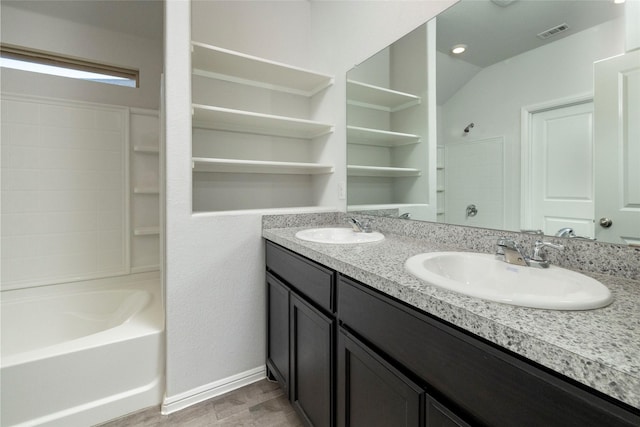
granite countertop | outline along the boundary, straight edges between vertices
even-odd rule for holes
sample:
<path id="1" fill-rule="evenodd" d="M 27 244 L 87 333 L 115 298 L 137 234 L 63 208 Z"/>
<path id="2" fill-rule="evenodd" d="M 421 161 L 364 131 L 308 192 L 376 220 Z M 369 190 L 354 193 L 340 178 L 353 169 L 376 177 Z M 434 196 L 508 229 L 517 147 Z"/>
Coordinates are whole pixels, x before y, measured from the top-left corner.
<path id="1" fill-rule="evenodd" d="M 640 409 L 640 281 L 609 275 L 582 272 L 600 281 L 610 289 L 614 297 L 613 304 L 601 309 L 584 311 L 561 311 L 532 309 L 487 301 L 459 294 L 430 285 L 405 272 L 404 263 L 408 258 L 419 253 L 461 249 L 423 238 L 417 238 L 385 232 L 385 241 L 356 245 L 336 245 L 307 242 L 295 238 L 295 232 L 308 227 L 263 228 L 263 237 L 444 320 L 634 407 Z"/>

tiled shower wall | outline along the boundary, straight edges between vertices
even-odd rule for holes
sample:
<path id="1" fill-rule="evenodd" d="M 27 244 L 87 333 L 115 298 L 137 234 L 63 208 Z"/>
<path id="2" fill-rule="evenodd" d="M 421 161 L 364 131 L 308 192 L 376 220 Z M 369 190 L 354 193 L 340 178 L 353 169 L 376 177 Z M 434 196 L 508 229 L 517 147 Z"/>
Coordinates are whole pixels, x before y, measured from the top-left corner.
<path id="1" fill-rule="evenodd" d="M 131 271 L 131 235 L 129 170 L 130 112 L 128 108 L 41 98 L 2 95 L 2 227 L 2 290 L 127 274 Z M 154 165 L 149 168 L 148 179 L 158 181 L 157 155 Z M 146 248 L 151 254 L 152 264 L 158 264 L 159 251 L 155 248 Z M 160 210 L 156 202 L 156 207 L 145 211 Z"/>

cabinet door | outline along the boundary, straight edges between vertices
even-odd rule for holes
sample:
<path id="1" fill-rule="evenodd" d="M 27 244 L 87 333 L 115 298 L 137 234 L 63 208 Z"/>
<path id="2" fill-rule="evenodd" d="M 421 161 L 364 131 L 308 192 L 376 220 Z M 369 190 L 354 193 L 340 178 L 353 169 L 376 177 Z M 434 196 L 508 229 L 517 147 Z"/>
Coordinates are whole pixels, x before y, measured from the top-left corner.
<path id="1" fill-rule="evenodd" d="M 291 348 L 291 401 L 293 405 L 305 420 L 307 424 L 318 427 L 327 427 L 332 425 L 333 402 L 332 383 L 334 366 L 333 361 L 334 320 L 324 315 L 319 311 L 295 295 L 291 293 L 290 326 Z"/>
<path id="2" fill-rule="evenodd" d="M 458 417 L 451 411 L 429 396 L 427 396 L 426 403 L 427 404 L 426 411 L 426 419 L 427 417 L 426 426 L 429 427 L 471 427 Z"/>
<path id="3" fill-rule="evenodd" d="M 338 427 L 416 427 L 424 425 L 422 411 L 425 395 L 422 389 L 346 331 L 340 329 L 338 340 Z"/>
<path id="4" fill-rule="evenodd" d="M 270 373 L 281 385 L 286 395 L 289 395 L 289 388 L 290 364 L 289 360 L 290 354 L 289 331 L 289 305 L 290 293 L 288 288 L 281 282 L 270 274 L 267 274 L 267 367 Z"/>

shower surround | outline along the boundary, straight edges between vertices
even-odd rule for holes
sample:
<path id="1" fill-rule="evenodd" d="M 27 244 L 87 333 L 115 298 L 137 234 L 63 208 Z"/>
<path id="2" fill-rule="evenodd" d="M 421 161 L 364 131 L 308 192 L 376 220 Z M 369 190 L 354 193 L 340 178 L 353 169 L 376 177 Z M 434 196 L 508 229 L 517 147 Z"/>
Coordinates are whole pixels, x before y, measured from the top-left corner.
<path id="1" fill-rule="evenodd" d="M 93 425 L 160 402 L 164 391 L 164 317 L 160 270 L 160 160 L 159 120 L 157 111 L 102 104 L 3 93 L 2 102 L 2 334 L 1 372 L 2 406 L 1 425 L 8 426 L 51 425 L 80 426 Z"/>

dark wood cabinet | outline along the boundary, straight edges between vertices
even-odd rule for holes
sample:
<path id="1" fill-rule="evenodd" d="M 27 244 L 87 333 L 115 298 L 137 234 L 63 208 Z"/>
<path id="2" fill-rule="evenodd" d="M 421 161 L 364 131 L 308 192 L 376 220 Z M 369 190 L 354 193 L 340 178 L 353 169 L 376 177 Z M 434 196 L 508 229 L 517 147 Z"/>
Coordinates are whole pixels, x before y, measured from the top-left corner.
<path id="1" fill-rule="evenodd" d="M 483 339 L 345 276 L 338 276 L 336 272 L 275 244 L 267 241 L 267 371 L 282 384 L 297 411 L 308 425 L 319 427 L 402 427 L 406 426 L 447 427 L 489 426 L 500 427 L 566 427 L 640 427 L 640 411 L 608 397 Z"/>
<path id="2" fill-rule="evenodd" d="M 334 406 L 335 340 L 336 320 L 333 312 L 334 302 L 335 272 L 267 241 L 266 257 L 267 261 L 267 365 L 268 375 L 276 379 L 281 385 L 298 413 L 308 426 L 327 427 L 334 425 Z"/>
<path id="3" fill-rule="evenodd" d="M 298 296 L 292 295 L 290 309 L 291 375 L 292 381 L 290 399 L 293 405 L 309 425 L 318 426 L 332 426 L 333 402 L 333 376 L 334 366 L 333 357 L 334 351 L 333 344 L 334 340 L 335 320 L 323 314 Z"/>
<path id="4" fill-rule="evenodd" d="M 337 426 L 342 427 L 420 427 L 424 425 L 424 408 L 425 395 L 424 390 L 343 329 L 340 329 L 338 337 L 338 411 Z"/>
<path id="5" fill-rule="evenodd" d="M 267 287 L 266 293 L 267 301 L 267 369 L 270 377 L 278 381 L 286 394 L 289 395 L 290 356 L 289 325 L 289 316 L 290 294 L 289 288 L 268 272 L 266 281 Z"/>
<path id="6" fill-rule="evenodd" d="M 468 424 L 459 417 L 452 411 L 440 403 L 431 396 L 427 396 L 426 401 L 426 423 L 427 427 L 472 427 Z"/>
<path id="7" fill-rule="evenodd" d="M 362 284 L 341 276 L 338 287 L 338 317 L 341 322 L 389 358 L 425 382 L 428 393 L 446 399 L 448 409 L 472 425 L 526 427 L 564 427 L 568 426 L 585 427 L 640 427 L 640 415 L 613 402 L 588 389 L 520 357 L 416 309 L 412 308 Z"/>

